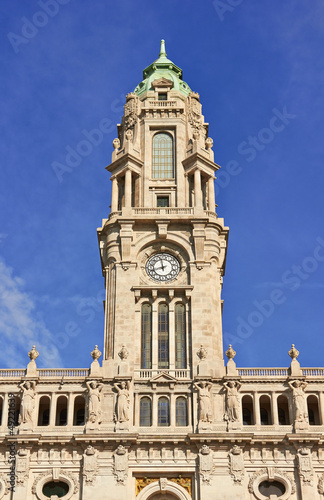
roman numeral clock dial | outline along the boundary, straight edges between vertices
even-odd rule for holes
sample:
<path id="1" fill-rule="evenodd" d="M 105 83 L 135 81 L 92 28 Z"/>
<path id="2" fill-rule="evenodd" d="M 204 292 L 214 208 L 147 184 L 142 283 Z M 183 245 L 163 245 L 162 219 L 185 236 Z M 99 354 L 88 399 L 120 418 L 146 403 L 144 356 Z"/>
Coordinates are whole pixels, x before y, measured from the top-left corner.
<path id="1" fill-rule="evenodd" d="M 146 271 L 150 278 L 156 281 L 161 282 L 168 282 L 176 278 L 180 271 L 180 264 L 178 260 L 172 255 L 168 253 L 159 253 L 155 254 L 149 258 L 146 264 Z"/>

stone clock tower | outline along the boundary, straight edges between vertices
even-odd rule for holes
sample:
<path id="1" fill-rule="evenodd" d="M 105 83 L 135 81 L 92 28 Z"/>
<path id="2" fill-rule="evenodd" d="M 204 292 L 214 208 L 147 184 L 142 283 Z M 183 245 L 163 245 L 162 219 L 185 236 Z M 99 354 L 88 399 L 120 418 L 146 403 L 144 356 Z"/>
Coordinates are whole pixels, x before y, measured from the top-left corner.
<path id="1" fill-rule="evenodd" d="M 112 163 L 107 167 L 112 180 L 111 214 L 98 231 L 102 265 L 106 285 L 104 358 L 103 365 L 105 376 L 112 377 L 127 373 L 138 387 L 154 379 L 159 380 L 162 376 L 175 381 L 188 382 L 197 376 L 222 377 L 225 373 L 222 351 L 222 306 L 221 293 L 225 264 L 228 229 L 215 212 L 214 180 L 218 165 L 214 162 L 213 141 L 208 135 L 208 125 L 204 120 L 199 97 L 182 79 L 182 70 L 167 58 L 162 40 L 159 58 L 144 70 L 143 79 L 134 92 L 127 95 L 124 115 L 118 127 L 118 137 L 113 143 Z"/>
<path id="2" fill-rule="evenodd" d="M 112 183 L 111 212 L 98 232 L 102 269 L 105 280 L 105 325 L 103 354 L 95 345 L 90 368 L 37 368 L 38 351 L 35 346 L 29 351 L 27 369 L 0 369 L 0 499 L 29 500 L 217 500 L 320 500 L 324 498 L 324 368 L 301 368 L 298 360 L 299 352 L 294 345 L 289 351 L 290 368 L 237 368 L 234 359 L 236 353 L 230 345 L 226 352 L 228 360 L 225 368 L 222 352 L 222 282 L 225 269 L 228 229 L 215 212 L 214 183 L 215 173 L 219 167 L 216 163 L 198 95 L 182 79 L 182 70 L 168 59 L 162 40 L 159 58 L 144 70 L 143 81 L 126 98 L 125 110 L 113 146 L 112 161 L 108 168 Z M 265 345 L 261 356 L 268 353 Z"/>

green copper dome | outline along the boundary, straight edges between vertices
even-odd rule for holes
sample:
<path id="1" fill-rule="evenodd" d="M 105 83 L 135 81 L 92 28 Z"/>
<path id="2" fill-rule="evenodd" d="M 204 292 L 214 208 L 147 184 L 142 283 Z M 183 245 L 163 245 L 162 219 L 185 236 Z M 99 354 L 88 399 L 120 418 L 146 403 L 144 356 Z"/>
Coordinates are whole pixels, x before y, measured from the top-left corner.
<path id="1" fill-rule="evenodd" d="M 163 77 L 173 82 L 173 89 L 182 92 L 186 97 L 192 92 L 189 86 L 182 79 L 182 70 L 171 61 L 167 57 L 165 50 L 165 41 L 161 39 L 161 46 L 159 58 L 146 68 L 143 70 L 143 81 L 135 88 L 134 93 L 140 96 L 145 92 L 149 90 L 153 90 L 152 83 L 153 81 Z"/>

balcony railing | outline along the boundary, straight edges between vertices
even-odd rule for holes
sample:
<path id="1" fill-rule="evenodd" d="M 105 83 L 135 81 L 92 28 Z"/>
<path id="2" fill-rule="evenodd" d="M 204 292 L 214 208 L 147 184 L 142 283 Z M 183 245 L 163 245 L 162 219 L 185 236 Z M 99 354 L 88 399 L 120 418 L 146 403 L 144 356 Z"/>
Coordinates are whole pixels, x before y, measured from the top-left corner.
<path id="1" fill-rule="evenodd" d="M 244 377 L 275 377 L 273 378 L 282 377 L 288 377 L 289 373 L 288 372 L 288 368 L 238 368 L 238 375 Z"/>
<path id="2" fill-rule="evenodd" d="M 131 210 L 134 215 L 165 215 L 169 216 L 169 215 L 173 216 L 182 215 L 194 215 L 195 211 L 194 207 L 133 207 Z M 206 217 L 217 219 L 218 217 L 216 213 L 212 211 L 205 210 L 204 213 Z M 109 220 L 110 220 L 116 217 L 122 216 L 122 211 L 114 211 L 109 214 Z"/>
<path id="3" fill-rule="evenodd" d="M 290 368 L 238 368 L 238 375 L 244 377 L 255 378 L 261 377 L 284 378 L 290 376 Z M 324 368 L 319 368 L 313 367 L 315 368 L 301 368 L 302 375 L 306 377 L 313 377 L 311 378 L 320 377 L 324 377 Z"/>
<path id="4" fill-rule="evenodd" d="M 26 372 L 26 369 L 1 369 L 0 372 L 0 380 L 1 378 L 12 379 L 19 379 L 25 376 Z"/>
<path id="5" fill-rule="evenodd" d="M 85 368 L 72 368 L 70 369 L 39 369 L 37 374 L 41 377 L 48 378 L 84 378 L 88 376 L 89 376 L 90 370 Z"/>
<path id="6" fill-rule="evenodd" d="M 89 376 L 90 370 L 87 368 L 73 368 L 69 369 L 61 368 L 57 369 L 53 368 L 54 369 L 37 369 L 37 376 L 41 378 L 53 379 L 55 378 L 60 379 L 64 378 L 83 379 Z M 14 380 L 20 379 L 26 376 L 26 369 L 0 369 L 0 379 L 5 379 Z"/>
<path id="7" fill-rule="evenodd" d="M 135 378 L 146 379 L 150 379 L 159 374 L 165 373 L 177 379 L 186 379 L 190 378 L 190 369 L 141 369 L 135 371 Z"/>
<path id="8" fill-rule="evenodd" d="M 153 100 L 151 101 L 149 101 L 149 107 L 177 107 L 177 101 L 163 100 L 165 101 Z"/>

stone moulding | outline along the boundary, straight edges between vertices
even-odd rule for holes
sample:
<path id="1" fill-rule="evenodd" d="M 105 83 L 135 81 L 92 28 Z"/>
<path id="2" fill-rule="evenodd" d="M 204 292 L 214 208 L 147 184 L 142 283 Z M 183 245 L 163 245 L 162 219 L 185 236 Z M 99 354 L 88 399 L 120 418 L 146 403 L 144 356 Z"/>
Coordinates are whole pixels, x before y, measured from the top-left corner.
<path id="1" fill-rule="evenodd" d="M 38 500 L 48 500 L 48 497 L 45 496 L 42 491 L 45 484 L 50 481 L 54 480 L 60 480 L 68 484 L 69 490 L 67 494 L 62 497 L 63 500 L 69 500 L 73 495 L 79 491 L 79 479 L 77 475 L 63 469 L 59 469 L 57 470 L 53 469 L 50 471 L 46 471 L 38 475 L 34 480 L 32 487 L 32 492 Z"/>
<path id="2" fill-rule="evenodd" d="M 266 500 L 266 497 L 259 492 L 259 486 L 262 481 L 272 480 L 276 480 L 284 484 L 286 490 L 284 494 L 279 498 L 282 500 L 288 500 L 296 491 L 296 485 L 292 474 L 277 468 L 273 467 L 269 467 L 267 468 L 263 468 L 258 470 L 253 473 L 249 480 L 248 487 L 248 491 L 253 494 L 256 499 L 261 500 Z"/>

